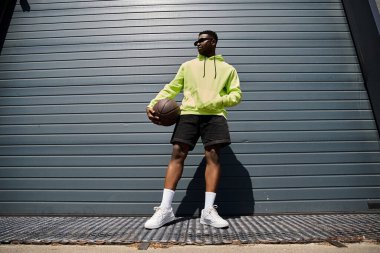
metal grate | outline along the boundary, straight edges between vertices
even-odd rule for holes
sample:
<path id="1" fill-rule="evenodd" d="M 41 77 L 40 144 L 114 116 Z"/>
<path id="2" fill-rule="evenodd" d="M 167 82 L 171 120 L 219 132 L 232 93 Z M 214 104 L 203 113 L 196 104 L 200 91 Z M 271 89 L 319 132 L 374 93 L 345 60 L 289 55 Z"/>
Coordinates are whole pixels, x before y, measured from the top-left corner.
<path id="1" fill-rule="evenodd" d="M 321 214 L 319 215 L 285 215 L 251 216 L 231 217 L 226 219 L 230 222 L 230 227 L 226 229 L 218 229 L 200 224 L 199 218 L 179 218 L 175 221 L 159 229 L 149 230 L 142 228 L 147 217 L 57 217 L 23 216 L 0 217 L 0 243 L 50 243 L 73 244 L 127 244 L 138 243 L 187 244 L 213 244 L 252 243 L 281 243 L 337 241 L 346 242 L 356 242 L 365 240 L 380 241 L 380 214 Z"/>

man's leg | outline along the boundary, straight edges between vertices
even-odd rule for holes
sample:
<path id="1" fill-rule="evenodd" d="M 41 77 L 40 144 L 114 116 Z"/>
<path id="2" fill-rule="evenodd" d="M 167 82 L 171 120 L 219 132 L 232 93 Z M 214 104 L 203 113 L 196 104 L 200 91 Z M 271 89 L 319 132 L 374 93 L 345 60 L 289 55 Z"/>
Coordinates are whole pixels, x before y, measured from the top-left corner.
<path id="1" fill-rule="evenodd" d="M 164 188 L 169 189 L 175 191 L 177 184 L 180 179 L 182 175 L 184 163 L 189 151 L 189 145 L 180 143 L 176 143 L 174 144 L 173 145 L 173 149 L 172 154 L 166 173 Z"/>
<path id="2" fill-rule="evenodd" d="M 221 172 L 221 168 L 219 160 L 220 149 L 220 145 L 214 145 L 205 148 L 206 167 L 205 176 L 206 185 L 205 202 L 205 206 L 201 213 L 201 217 L 200 221 L 202 224 L 209 225 L 219 228 L 226 227 L 229 225 L 227 221 L 220 217 L 215 208 L 214 203 L 216 195 L 217 188 L 219 183 Z"/>
<path id="3" fill-rule="evenodd" d="M 205 170 L 206 192 L 212 192 L 216 193 L 221 173 L 221 168 L 219 160 L 220 150 L 220 145 L 214 145 L 205 148 L 206 170 Z"/>
<path id="4" fill-rule="evenodd" d="M 219 159 L 221 147 L 231 144 L 228 125 L 226 119 L 222 116 L 210 115 L 212 116 L 203 116 L 200 126 L 200 132 L 205 149 L 206 169 L 205 173 L 206 185 L 206 192 L 212 192 L 216 193 L 221 173 L 221 167 Z"/>
<path id="5" fill-rule="evenodd" d="M 182 175 L 184 162 L 187 156 L 190 147 L 186 144 L 174 143 L 173 148 L 172 154 L 167 170 L 166 174 L 164 187 L 162 200 L 160 206 L 154 208 L 156 212 L 145 224 L 145 228 L 151 229 L 158 228 L 171 221 L 175 219 L 175 217 L 171 206 L 177 184 L 180 179 Z"/>
<path id="6" fill-rule="evenodd" d="M 183 170 L 184 162 L 187 156 L 190 147 L 186 144 L 178 143 L 174 143 L 173 146 L 172 156 L 171 157 L 166 173 L 164 188 L 162 200 L 160 206 L 161 207 L 169 209 L 171 208 L 173 198 L 176 187 L 182 175 Z"/>

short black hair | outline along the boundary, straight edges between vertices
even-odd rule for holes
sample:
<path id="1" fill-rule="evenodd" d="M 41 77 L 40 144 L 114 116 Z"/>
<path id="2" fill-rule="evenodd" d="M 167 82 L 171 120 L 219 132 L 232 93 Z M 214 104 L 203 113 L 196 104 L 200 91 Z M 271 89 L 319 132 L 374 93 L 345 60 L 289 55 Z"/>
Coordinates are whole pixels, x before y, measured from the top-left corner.
<path id="1" fill-rule="evenodd" d="M 215 39 L 216 43 L 218 42 L 218 38 L 217 33 L 211 30 L 206 30 L 201 32 L 200 32 L 198 36 L 200 36 L 202 34 L 207 34 L 211 36 Z"/>

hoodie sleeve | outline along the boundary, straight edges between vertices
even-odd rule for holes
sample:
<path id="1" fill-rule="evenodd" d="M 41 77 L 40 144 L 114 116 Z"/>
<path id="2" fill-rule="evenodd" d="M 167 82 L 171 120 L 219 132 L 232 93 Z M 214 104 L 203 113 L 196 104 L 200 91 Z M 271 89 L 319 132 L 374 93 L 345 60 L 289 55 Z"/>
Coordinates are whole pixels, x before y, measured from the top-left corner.
<path id="1" fill-rule="evenodd" d="M 226 95 L 222 96 L 222 103 L 224 107 L 231 107 L 236 105 L 240 103 L 242 97 L 242 93 L 240 88 L 240 84 L 239 77 L 238 77 L 236 69 L 233 69 L 233 70 L 230 75 L 226 85 Z"/>
<path id="2" fill-rule="evenodd" d="M 164 86 L 164 87 L 149 104 L 147 107 L 152 109 L 154 105 L 160 100 L 166 98 L 173 99 L 179 93 L 180 93 L 183 88 L 184 80 L 184 68 L 183 64 L 182 64 L 177 73 L 174 79 L 169 83 Z"/>

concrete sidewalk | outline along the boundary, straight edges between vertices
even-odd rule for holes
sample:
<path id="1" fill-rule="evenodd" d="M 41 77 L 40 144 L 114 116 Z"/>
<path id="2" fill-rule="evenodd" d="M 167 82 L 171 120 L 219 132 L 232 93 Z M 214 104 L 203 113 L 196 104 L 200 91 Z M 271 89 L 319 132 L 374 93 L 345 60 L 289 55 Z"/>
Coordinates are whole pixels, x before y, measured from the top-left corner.
<path id="1" fill-rule="evenodd" d="M 261 253 L 315 253 L 380 253 L 380 244 L 376 243 L 364 243 L 345 244 L 348 247 L 339 248 L 326 243 L 318 244 L 313 243 L 309 244 L 259 244 L 237 245 L 222 245 L 198 246 L 190 245 L 180 246 L 176 245 L 165 248 L 155 248 L 154 245 L 146 250 L 139 251 L 136 245 L 123 246 L 117 245 L 87 245 L 83 246 L 71 245 L 0 245 L 0 253 L 103 253 L 105 252 L 120 253 L 145 252 L 150 253 L 195 253 L 212 253 L 216 251 L 219 253 L 226 253 L 233 252 L 246 253 L 250 252 Z"/>

